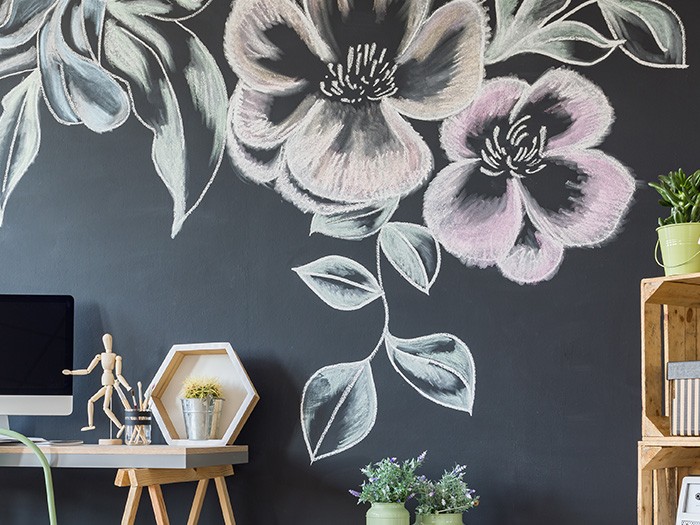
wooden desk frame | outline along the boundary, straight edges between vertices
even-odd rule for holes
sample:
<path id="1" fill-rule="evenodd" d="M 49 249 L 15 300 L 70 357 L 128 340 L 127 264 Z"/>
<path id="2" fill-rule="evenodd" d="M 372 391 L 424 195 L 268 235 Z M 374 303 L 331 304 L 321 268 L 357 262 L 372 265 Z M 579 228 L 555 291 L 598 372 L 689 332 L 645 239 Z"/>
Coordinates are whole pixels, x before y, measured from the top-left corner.
<path id="1" fill-rule="evenodd" d="M 197 525 L 200 515 L 204 499 L 210 480 L 214 480 L 225 525 L 235 525 L 235 520 L 225 478 L 234 474 L 233 466 L 222 466 L 187 469 L 120 469 L 116 474 L 115 485 L 121 487 L 130 486 L 121 525 L 133 525 L 135 520 L 143 489 L 147 487 L 157 525 L 170 525 L 161 486 L 167 484 L 198 481 L 187 525 Z"/>
<path id="2" fill-rule="evenodd" d="M 197 482 L 194 499 L 186 525 L 194 525 L 198 523 L 205 495 L 210 481 L 214 480 L 225 525 L 235 525 L 235 520 L 225 478 L 234 474 L 232 465 L 248 463 L 248 447 L 244 445 L 231 445 L 219 447 L 191 447 L 160 445 L 136 446 L 105 446 L 95 445 L 61 446 L 42 445 L 42 449 L 52 468 L 118 468 L 114 485 L 129 489 L 121 525 L 133 525 L 144 488 L 147 488 L 155 516 L 157 525 L 170 525 L 161 486 L 165 484 Z M 33 453 L 22 445 L 0 445 L 0 467 L 36 467 L 41 466 Z"/>

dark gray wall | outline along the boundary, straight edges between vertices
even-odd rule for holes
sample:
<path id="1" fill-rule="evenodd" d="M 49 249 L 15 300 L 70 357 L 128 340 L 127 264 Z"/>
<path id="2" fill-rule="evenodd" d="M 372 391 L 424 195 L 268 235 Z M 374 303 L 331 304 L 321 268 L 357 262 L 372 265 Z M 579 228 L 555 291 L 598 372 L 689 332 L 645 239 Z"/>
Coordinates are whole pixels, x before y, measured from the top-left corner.
<path id="1" fill-rule="evenodd" d="M 392 308 L 392 330 L 406 336 L 448 331 L 466 340 L 474 355 L 478 380 L 473 417 L 432 404 L 406 385 L 383 357 L 373 365 L 379 398 L 378 422 L 366 440 L 343 454 L 309 465 L 298 416 L 301 391 L 309 375 L 324 365 L 363 358 L 381 330 L 381 304 L 348 313 L 334 311 L 319 301 L 289 269 L 333 252 L 372 266 L 374 246 L 308 235 L 309 218 L 268 190 L 242 181 L 227 161 L 201 204 L 175 239 L 170 239 L 171 201 L 150 162 L 150 135 L 132 118 L 116 131 L 100 136 L 79 127 L 63 127 L 42 111 L 43 141 L 37 162 L 12 196 L 0 234 L 0 290 L 4 293 L 66 293 L 76 298 L 76 366 L 84 364 L 99 350 L 101 333 L 111 332 L 130 378 L 150 379 L 172 343 L 230 340 L 243 360 L 262 398 L 238 441 L 251 446 L 250 464 L 240 467 L 230 485 L 237 518 L 242 525 L 362 523 L 365 507 L 357 507 L 346 490 L 361 483 L 358 467 L 386 455 L 413 456 L 428 448 L 427 474 L 436 475 L 455 461 L 468 464 L 468 479 L 482 496 L 482 506 L 467 515 L 469 524 L 629 524 L 635 519 L 636 461 L 640 406 L 638 281 L 660 273 L 652 258 L 658 209 L 655 196 L 641 184 L 617 240 L 594 250 L 569 250 L 557 276 L 537 286 L 521 286 L 506 280 L 494 269 L 467 268 L 446 253 L 441 274 L 429 297 L 406 285 L 396 274 L 386 270 L 386 285 Z M 632 168 L 640 182 L 677 167 L 697 169 L 700 65 L 696 28 L 700 11 L 692 2 L 670 2 L 685 22 L 689 35 L 688 70 L 654 70 L 640 66 L 618 52 L 583 73 L 606 91 L 618 119 L 603 149 Z M 126 492 L 112 486 L 113 471 L 55 471 L 59 521 L 64 524 L 118 523 Z M 0 524 L 42 524 L 46 518 L 39 470 L 0 470 Z M 95 436 L 79 435 L 84 419 L 83 403 L 95 388 L 97 377 L 75 380 L 76 411 L 71 417 L 13 418 L 13 426 L 22 432 L 54 438 L 99 438 L 107 424 L 100 415 Z M 230 91 L 236 83 L 220 52 L 227 2 L 215 0 L 205 13 L 188 23 L 200 35 L 220 63 Z M 515 73 L 531 82 L 556 62 L 542 57 L 516 58 L 487 71 L 489 77 Z M 165 495 L 174 524 L 184 522 L 193 488 L 167 487 Z M 421 222 L 421 197 L 405 198 L 395 218 Z M 210 495 L 200 523 L 220 523 L 214 497 Z M 437 152 L 437 125 L 419 127 Z M 145 504 L 137 523 L 153 522 Z M 436 155 L 437 169 L 446 164 L 442 156 Z"/>

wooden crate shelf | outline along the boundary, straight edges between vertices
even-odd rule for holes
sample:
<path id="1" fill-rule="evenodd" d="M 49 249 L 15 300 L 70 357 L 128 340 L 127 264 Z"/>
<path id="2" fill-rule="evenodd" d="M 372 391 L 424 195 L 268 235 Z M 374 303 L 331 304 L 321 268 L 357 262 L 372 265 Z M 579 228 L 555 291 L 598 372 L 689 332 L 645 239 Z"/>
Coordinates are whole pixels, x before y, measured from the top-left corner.
<path id="1" fill-rule="evenodd" d="M 682 477 L 700 474 L 700 437 L 670 436 L 671 383 L 665 378 L 668 361 L 700 361 L 700 274 L 686 275 L 645 279 L 641 281 L 642 348 L 642 439 L 638 445 L 638 525 L 674 525 Z"/>

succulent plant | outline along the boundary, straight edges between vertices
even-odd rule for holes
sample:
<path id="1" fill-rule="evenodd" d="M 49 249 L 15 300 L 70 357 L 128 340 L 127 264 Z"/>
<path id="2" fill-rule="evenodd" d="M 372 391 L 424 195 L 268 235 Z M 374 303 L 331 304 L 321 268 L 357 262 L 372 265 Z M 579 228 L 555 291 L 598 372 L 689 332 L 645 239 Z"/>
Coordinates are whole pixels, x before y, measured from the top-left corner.
<path id="1" fill-rule="evenodd" d="M 186 378 L 183 384 L 182 396 L 187 399 L 204 399 L 209 397 L 214 398 L 221 398 L 223 389 L 219 380 L 214 378 L 204 377 L 197 377 L 191 376 Z"/>
<path id="2" fill-rule="evenodd" d="M 686 175 L 681 168 L 676 171 L 672 171 L 667 175 L 660 175 L 657 183 L 649 183 L 649 186 L 655 189 L 662 198 L 659 202 L 662 206 L 671 208 L 669 218 L 659 218 L 658 222 L 660 226 L 683 223 L 700 222 L 700 170 L 695 171 L 692 175 Z"/>

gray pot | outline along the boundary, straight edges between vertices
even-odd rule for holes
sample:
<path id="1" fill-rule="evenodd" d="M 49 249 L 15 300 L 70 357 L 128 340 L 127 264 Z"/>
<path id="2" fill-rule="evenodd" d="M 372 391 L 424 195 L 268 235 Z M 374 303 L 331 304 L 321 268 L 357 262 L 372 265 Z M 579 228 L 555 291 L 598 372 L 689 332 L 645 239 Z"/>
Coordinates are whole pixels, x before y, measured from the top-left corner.
<path id="1" fill-rule="evenodd" d="M 212 397 L 200 399 L 181 398 L 181 402 L 185 424 L 186 432 L 188 440 L 202 440 L 217 439 L 218 435 L 218 428 L 224 399 Z"/>

